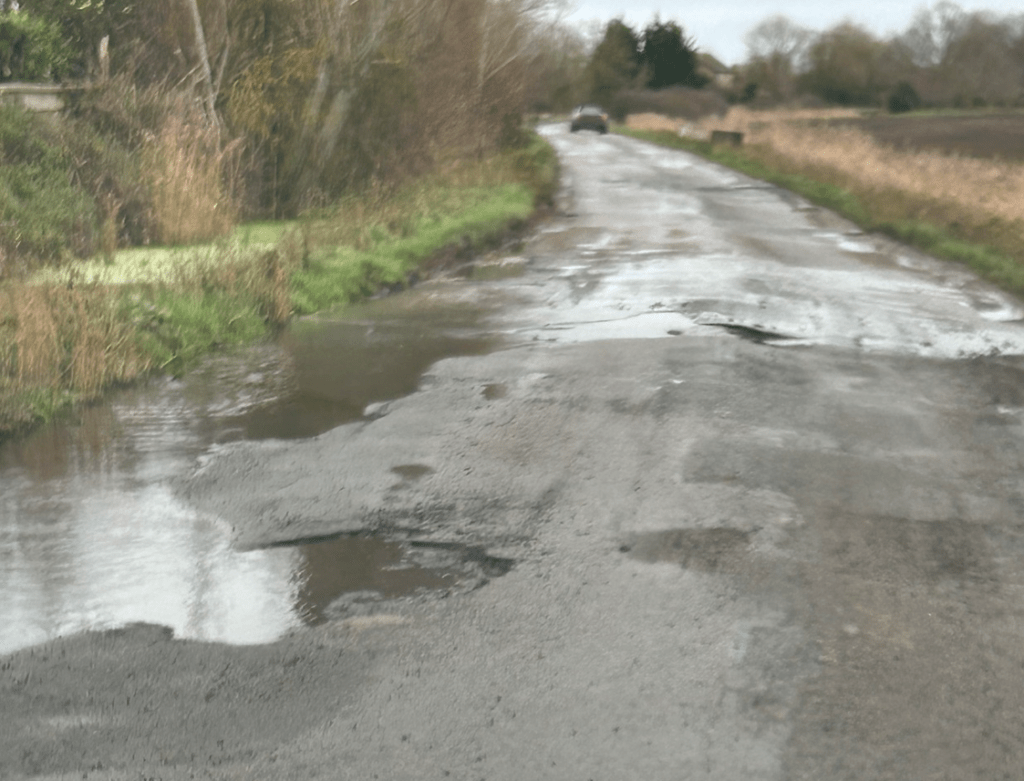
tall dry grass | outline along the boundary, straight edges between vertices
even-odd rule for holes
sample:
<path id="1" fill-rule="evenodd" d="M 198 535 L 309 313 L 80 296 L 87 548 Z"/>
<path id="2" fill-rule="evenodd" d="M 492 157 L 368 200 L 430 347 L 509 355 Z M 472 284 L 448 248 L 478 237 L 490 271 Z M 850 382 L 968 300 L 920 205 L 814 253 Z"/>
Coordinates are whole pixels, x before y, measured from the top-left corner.
<path id="1" fill-rule="evenodd" d="M 742 106 L 734 106 L 720 114 L 706 114 L 694 120 L 650 112 L 631 114 L 625 119 L 627 127 L 643 130 L 677 132 L 682 135 L 702 139 L 709 138 L 712 130 L 721 130 L 744 133 L 748 137 L 768 126 L 798 122 L 802 123 L 855 118 L 861 115 L 856 109 L 786 109 L 758 111 Z"/>
<path id="2" fill-rule="evenodd" d="M 0 330 L 4 331 L 0 353 L 0 386 L 65 389 L 84 397 L 92 397 L 106 386 L 134 379 L 150 369 L 147 361 L 136 348 L 133 324 L 119 315 L 117 298 L 99 286 L 27 285 L 19 284 L 0 289 Z"/>
<path id="3" fill-rule="evenodd" d="M 277 248 L 260 252 L 237 252 L 178 265 L 172 280 L 144 285 L 62 284 L 9 281 L 0 286 L 0 438 L 40 417 L 45 418 L 67 402 L 93 398 L 111 386 L 128 383 L 169 365 L 182 366 L 217 345 L 239 339 L 240 332 L 253 339 L 268 326 L 281 326 L 291 317 L 290 273 L 301 260 L 299 248 L 285 240 Z"/>
<path id="4" fill-rule="evenodd" d="M 854 128 L 831 124 L 822 121 L 854 117 L 857 113 L 846 110 L 757 112 L 740 107 L 732 109 L 723 119 L 701 121 L 700 126 L 706 130 L 717 129 L 744 132 L 746 144 L 767 149 L 778 159 L 807 170 L 832 172 L 842 186 L 862 192 L 876 193 L 897 192 L 918 199 L 942 204 L 973 224 L 981 224 L 994 218 L 1009 223 L 1024 222 L 1024 163 L 981 159 L 930 151 L 902 150 L 878 143 L 869 134 Z"/>
<path id="5" fill-rule="evenodd" d="M 143 157 L 151 189 L 156 238 L 159 243 L 170 245 L 189 245 L 211 240 L 228 234 L 238 224 L 240 208 L 236 194 L 240 142 L 236 141 L 222 146 L 219 130 L 202 119 L 196 112 L 183 107 L 181 111 L 168 113 L 159 132 L 148 138 L 143 150 Z"/>
<path id="6" fill-rule="evenodd" d="M 807 123 L 819 123 L 832 120 L 853 119 L 862 116 L 858 109 L 842 108 L 797 108 L 766 110 L 756 110 L 743 106 L 733 106 L 721 117 L 703 117 L 698 124 L 709 129 L 716 129 L 737 132 L 754 133 L 763 128 L 780 124 Z"/>

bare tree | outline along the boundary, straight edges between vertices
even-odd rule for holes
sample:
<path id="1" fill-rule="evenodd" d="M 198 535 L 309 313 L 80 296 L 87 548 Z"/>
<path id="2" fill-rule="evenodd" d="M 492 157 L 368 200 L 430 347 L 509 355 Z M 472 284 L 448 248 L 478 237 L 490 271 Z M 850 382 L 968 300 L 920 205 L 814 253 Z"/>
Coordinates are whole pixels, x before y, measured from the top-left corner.
<path id="1" fill-rule="evenodd" d="M 527 67 L 545 53 L 542 36 L 556 24 L 565 0 L 172 0 L 182 14 L 173 27 L 178 44 L 164 47 L 169 51 L 185 51 L 186 72 L 181 82 L 191 81 L 209 119 L 220 122 L 222 111 L 229 131 L 246 133 L 258 149 L 263 184 L 271 183 L 283 212 L 295 212 L 319 193 L 329 199 L 351 183 L 398 170 L 398 158 L 424 167 L 432 149 L 455 148 L 479 153 L 496 142 L 505 126 L 517 128 L 525 98 Z"/>
<path id="2" fill-rule="evenodd" d="M 526 76 L 526 103 L 534 111 L 549 111 L 566 110 L 583 102 L 587 96 L 587 66 L 591 48 L 584 34 L 575 28 L 561 24 L 538 34 L 537 44 L 538 54 L 530 63 Z"/>
<path id="3" fill-rule="evenodd" d="M 960 98 L 985 103 L 1013 102 L 1021 96 L 1024 85 L 1024 65 L 1015 54 L 1013 29 L 1011 25 L 985 13 L 975 13 L 963 19 L 956 34 L 947 45 L 940 67 L 946 79 Z"/>
<path id="4" fill-rule="evenodd" d="M 795 76 L 803 67 L 808 45 L 811 40 L 811 32 L 782 15 L 775 15 L 761 22 L 746 34 L 745 41 L 748 51 L 747 78 L 749 82 L 755 84 L 762 95 L 774 101 L 784 101 L 793 97 L 796 88 Z"/>
<path id="5" fill-rule="evenodd" d="M 899 41 L 908 48 L 912 55 L 914 63 L 920 67 L 931 67 L 937 65 L 942 61 L 951 42 L 957 37 L 966 17 L 965 12 L 955 3 L 944 0 L 929 8 L 925 7 L 916 12 L 908 29 L 900 36 Z"/>
<path id="6" fill-rule="evenodd" d="M 808 68 L 801 76 L 801 80 L 808 90 L 829 102 L 847 105 L 875 105 L 889 85 L 885 83 L 885 75 L 880 66 L 885 45 L 879 41 L 867 30 L 852 23 L 844 22 L 818 35 L 808 49 Z"/>
<path id="7" fill-rule="evenodd" d="M 766 19 L 750 30 L 744 38 L 749 57 L 763 59 L 778 58 L 788 63 L 791 68 L 797 65 L 809 42 L 811 35 L 809 30 L 797 24 L 784 15 L 776 15 Z"/>
<path id="8" fill-rule="evenodd" d="M 185 0 L 192 19 L 195 41 L 202 77 L 202 88 L 204 95 L 204 105 L 207 121 L 212 125 L 219 125 L 216 109 L 216 94 L 214 81 L 209 61 L 209 56 L 202 18 L 198 7 L 197 0 Z"/>
<path id="9" fill-rule="evenodd" d="M 323 167 L 328 164 L 338 144 L 352 100 L 362 80 L 366 79 L 375 60 L 382 55 L 387 31 L 408 22 L 416 7 L 410 0 L 313 0 L 311 11 L 319 24 L 321 32 L 317 42 L 321 53 L 314 83 L 306 101 L 297 143 L 293 144 L 284 169 L 285 177 L 293 182 L 291 195 L 293 199 L 310 190 Z"/>

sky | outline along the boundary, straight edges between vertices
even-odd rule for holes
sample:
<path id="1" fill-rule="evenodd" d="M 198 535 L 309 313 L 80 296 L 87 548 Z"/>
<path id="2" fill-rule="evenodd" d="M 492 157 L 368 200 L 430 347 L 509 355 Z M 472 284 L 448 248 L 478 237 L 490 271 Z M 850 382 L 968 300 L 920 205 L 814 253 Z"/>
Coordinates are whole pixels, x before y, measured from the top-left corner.
<path id="1" fill-rule="evenodd" d="M 665 0 L 572 0 L 574 9 L 566 19 L 570 24 L 586 24 L 597 19 L 601 28 L 611 19 L 621 18 L 638 32 L 659 13 L 661 21 L 673 21 L 679 24 L 688 36 L 695 39 L 699 50 L 710 53 L 727 65 L 739 64 L 748 58 L 743 40 L 746 33 L 764 19 L 776 14 L 783 14 L 800 25 L 820 32 L 846 20 L 858 23 L 880 37 L 905 31 L 917 10 L 936 4 L 919 0 L 777 0 L 768 3 L 763 0 L 719 0 L 715 2 L 689 2 Z M 968 12 L 988 10 L 1000 16 L 1024 13 L 1024 4 L 1019 0 L 990 0 L 979 2 L 964 0 L 955 3 Z"/>

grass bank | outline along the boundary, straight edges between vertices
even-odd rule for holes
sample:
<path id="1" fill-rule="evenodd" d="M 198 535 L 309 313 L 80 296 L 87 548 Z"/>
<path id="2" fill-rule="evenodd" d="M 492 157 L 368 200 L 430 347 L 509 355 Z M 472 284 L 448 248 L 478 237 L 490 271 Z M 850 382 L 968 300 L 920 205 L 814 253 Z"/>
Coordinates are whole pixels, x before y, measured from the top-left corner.
<path id="1" fill-rule="evenodd" d="M 981 159 L 932 151 L 898 149 L 879 143 L 860 130 L 831 124 L 809 115 L 741 113 L 713 122 L 714 128 L 744 132 L 745 144 L 738 148 L 712 144 L 700 138 L 709 128 L 691 125 L 683 136 L 676 130 L 621 127 L 618 132 L 661 145 L 690 151 L 759 179 L 779 185 L 844 216 L 868 231 L 883 233 L 933 255 L 967 265 L 983 277 L 1016 295 L 1024 296 L 1024 163 Z"/>
<path id="2" fill-rule="evenodd" d="M 454 163 L 393 193 L 366 193 L 301 221 L 244 225 L 228 237 L 211 244 L 187 248 L 149 248 L 125 250 L 0 283 L 0 440 L 109 390 L 158 372 L 183 373 L 205 353 L 227 346 L 249 343 L 272 334 L 294 316 L 352 302 L 385 287 L 398 288 L 416 278 L 424 264 L 443 253 L 472 253 L 497 242 L 530 219 L 540 205 L 549 202 L 557 184 L 557 160 L 551 147 L 535 136 L 529 145 L 482 161 Z"/>

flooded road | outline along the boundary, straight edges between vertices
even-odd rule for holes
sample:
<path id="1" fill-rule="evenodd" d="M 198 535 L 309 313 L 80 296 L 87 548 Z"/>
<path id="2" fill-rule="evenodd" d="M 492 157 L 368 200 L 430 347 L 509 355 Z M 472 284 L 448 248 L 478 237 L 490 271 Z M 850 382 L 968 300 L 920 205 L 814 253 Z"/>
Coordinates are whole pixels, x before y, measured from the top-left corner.
<path id="1" fill-rule="evenodd" d="M 434 281 L 341 318 L 302 323 L 283 346 L 212 364 L 183 383 L 153 387 L 95 413 L 106 420 L 68 430 L 60 447 L 4 455 L 5 561 L 11 562 L 5 620 L 19 626 L 0 665 L 0 775 L 7 777 L 301 778 L 802 779 L 1015 778 L 1024 762 L 1024 314 L 1019 303 L 959 269 L 869 234 L 784 192 L 684 154 L 553 126 L 544 129 L 564 164 L 559 212 L 510 259 L 482 259 L 479 275 Z M 136 547 L 165 554 L 136 565 Z M 107 566 L 116 549 L 125 550 L 125 567 Z"/>
<path id="2" fill-rule="evenodd" d="M 422 572 L 394 542 L 353 539 L 242 551 L 231 544 L 231 528 L 215 517 L 196 512 L 176 498 L 167 484 L 221 445 L 231 441 L 303 438 L 363 417 L 366 408 L 413 392 L 424 369 L 440 358 L 489 351 L 496 340 L 480 331 L 473 307 L 408 312 L 402 301 L 384 299 L 297 323 L 274 344 L 212 358 L 182 380 L 160 379 L 81 411 L 77 420 L 57 423 L 0 449 L 0 654 L 73 633 L 145 622 L 171 627 L 176 637 L 246 644 L 270 642 L 309 621 L 321 619 L 328 602 L 344 592 L 375 592 L 390 596 L 454 584 L 455 574 Z"/>

